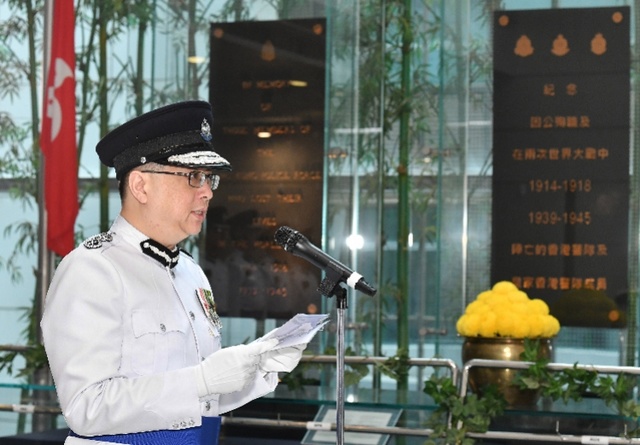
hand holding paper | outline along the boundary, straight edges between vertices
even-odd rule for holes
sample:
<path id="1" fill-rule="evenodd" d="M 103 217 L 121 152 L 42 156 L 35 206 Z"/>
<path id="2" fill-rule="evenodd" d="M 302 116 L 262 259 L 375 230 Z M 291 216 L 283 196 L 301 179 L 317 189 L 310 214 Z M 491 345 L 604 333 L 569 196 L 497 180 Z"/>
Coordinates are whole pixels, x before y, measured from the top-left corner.
<path id="1" fill-rule="evenodd" d="M 259 368 L 265 372 L 291 372 L 298 364 L 307 345 L 305 344 L 276 349 L 274 349 L 263 354 L 262 353 Z"/>
<path id="2" fill-rule="evenodd" d="M 221 349 L 208 356 L 202 363 L 194 367 L 198 394 L 201 397 L 212 394 L 226 394 L 241 390 L 254 380 L 264 353 L 273 349 L 277 343 L 276 338 L 258 343 L 254 342 L 248 345 L 238 345 Z"/>
<path id="3" fill-rule="evenodd" d="M 329 321 L 328 314 L 310 315 L 312 314 L 298 314 L 281 326 L 271 331 L 253 343 L 271 342 L 277 339 L 278 343 L 261 355 L 259 367 L 263 372 L 290 372 L 297 366 L 308 343 L 312 340 L 316 333 L 322 329 Z"/>
<path id="4" fill-rule="evenodd" d="M 279 349 L 291 346 L 297 346 L 304 345 L 304 347 L 312 340 L 316 333 L 322 329 L 329 321 L 329 314 L 319 314 L 315 315 L 309 314 L 297 314 L 283 325 L 271 331 L 255 341 L 258 342 L 276 338 L 279 343 L 272 349 Z"/>

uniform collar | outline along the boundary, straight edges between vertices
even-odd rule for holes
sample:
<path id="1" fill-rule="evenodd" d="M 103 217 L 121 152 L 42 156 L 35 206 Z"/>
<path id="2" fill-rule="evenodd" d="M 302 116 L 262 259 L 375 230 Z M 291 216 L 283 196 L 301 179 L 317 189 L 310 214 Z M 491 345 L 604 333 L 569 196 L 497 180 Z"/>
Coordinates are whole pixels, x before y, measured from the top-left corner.
<path id="1" fill-rule="evenodd" d="M 128 242 L 137 247 L 141 252 L 159 262 L 162 266 L 166 267 L 173 268 L 177 265 L 180 253 L 180 249 L 176 247 L 172 250 L 154 240 L 149 238 L 133 226 L 123 217 L 119 215 L 114 222 L 111 228 L 111 231 L 123 237 Z"/>
<path id="2" fill-rule="evenodd" d="M 179 258 L 180 250 L 176 247 L 172 250 L 154 240 L 149 238 L 141 242 L 140 246 L 143 253 L 156 260 L 166 267 L 172 268 L 176 266 Z"/>

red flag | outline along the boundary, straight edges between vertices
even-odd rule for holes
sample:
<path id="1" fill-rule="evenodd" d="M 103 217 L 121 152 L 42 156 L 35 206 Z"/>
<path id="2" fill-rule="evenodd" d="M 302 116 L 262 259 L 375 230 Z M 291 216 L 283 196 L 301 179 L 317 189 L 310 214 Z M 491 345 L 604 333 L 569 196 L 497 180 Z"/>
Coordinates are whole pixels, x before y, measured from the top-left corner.
<path id="1" fill-rule="evenodd" d="M 44 157 L 44 183 L 45 205 L 47 213 L 47 248 L 63 257 L 74 248 L 74 227 L 79 208 L 78 199 L 78 166 L 76 136 L 75 91 L 74 15 L 73 0 L 57 0 L 52 2 L 52 16 L 49 39 L 50 51 L 48 74 L 45 90 L 40 144 Z"/>

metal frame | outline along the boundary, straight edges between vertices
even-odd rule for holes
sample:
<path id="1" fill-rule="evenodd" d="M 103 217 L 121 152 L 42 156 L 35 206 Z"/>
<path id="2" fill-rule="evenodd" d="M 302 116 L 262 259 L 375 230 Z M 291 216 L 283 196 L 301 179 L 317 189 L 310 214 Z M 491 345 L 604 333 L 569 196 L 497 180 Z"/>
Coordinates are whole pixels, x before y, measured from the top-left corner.
<path id="1" fill-rule="evenodd" d="M 634 438 L 626 437 L 627 431 L 622 431 L 620 437 L 613 436 L 563 435 L 559 430 L 559 421 L 557 421 L 555 434 L 545 434 L 499 431 L 488 431 L 484 433 L 468 433 L 468 437 L 512 440 L 521 441 L 532 441 L 605 444 L 640 444 L 640 438 Z M 469 380 L 469 372 L 472 367 L 479 367 L 525 369 L 534 364 L 533 362 L 480 359 L 472 359 L 464 364 L 460 384 L 459 393 L 460 397 L 466 397 Z M 579 369 L 608 374 L 627 374 L 640 375 L 640 368 L 627 366 L 588 365 L 555 363 L 547 363 L 547 369 L 554 371 L 560 371 L 566 369 Z"/>
<path id="2" fill-rule="evenodd" d="M 448 359 L 439 359 L 433 358 L 429 359 L 421 358 L 411 358 L 406 361 L 409 366 L 426 367 L 443 367 L 448 368 L 454 382 L 457 386 L 459 377 L 459 370 L 454 360 Z M 345 364 L 382 364 L 389 360 L 389 357 L 379 356 L 347 356 L 344 358 Z M 335 356 L 331 355 L 302 355 L 301 362 L 328 364 L 335 364 Z"/>
<path id="3" fill-rule="evenodd" d="M 559 430 L 559 422 L 556 422 L 556 434 L 546 434 L 500 431 L 488 431 L 484 433 L 467 433 L 468 438 L 559 443 L 628 444 L 640 445 L 640 438 L 626 437 L 626 432 L 622 432 L 620 436 L 594 436 L 562 434 Z M 231 415 L 222 416 L 222 425 L 237 425 L 314 430 L 326 430 L 337 431 L 336 423 L 328 424 L 311 421 L 294 421 L 288 420 L 238 417 Z M 532 365 L 532 362 L 477 359 L 473 359 L 464 364 L 459 384 L 459 396 L 466 397 L 469 385 L 469 370 L 474 367 L 483 367 L 525 369 Z M 342 425 L 343 431 L 408 436 L 428 437 L 434 432 L 430 429 L 394 427 L 377 427 L 358 425 Z M 608 374 L 631 374 L 640 376 L 640 367 L 620 366 L 608 366 L 550 363 L 546 366 L 553 371 L 560 371 L 566 369 L 582 369 Z M 429 367 L 445 367 L 449 369 L 454 383 L 458 384 L 459 371 L 455 362 L 449 359 L 408 359 L 409 366 Z M 0 404 L 0 411 L 8 411 L 32 414 L 36 413 L 61 414 L 60 408 L 38 405 Z M 389 357 L 348 356 L 344 358 L 346 364 L 383 364 Z M 332 355 L 310 356 L 302 356 L 301 362 L 327 364 L 335 365 L 337 359 Z M 52 386 L 17 384 L 0 384 L 0 387 L 46 390 L 54 390 Z"/>

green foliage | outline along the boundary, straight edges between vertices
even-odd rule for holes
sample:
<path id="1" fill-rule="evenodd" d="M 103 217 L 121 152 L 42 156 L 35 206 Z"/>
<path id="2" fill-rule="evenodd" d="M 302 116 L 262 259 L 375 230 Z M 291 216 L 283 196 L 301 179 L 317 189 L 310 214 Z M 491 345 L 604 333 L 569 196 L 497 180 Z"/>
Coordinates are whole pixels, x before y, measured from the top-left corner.
<path id="1" fill-rule="evenodd" d="M 615 380 L 609 375 L 599 376 L 590 387 L 590 391 L 605 401 L 606 405 L 615 409 L 617 413 L 625 417 L 636 418 L 640 417 L 640 407 L 636 401 L 632 399 L 631 394 L 637 382 L 637 377 L 627 374 L 621 374 Z"/>
<path id="2" fill-rule="evenodd" d="M 571 368 L 554 371 L 548 368 L 549 360 L 537 356 L 538 344 L 533 340 L 526 340 L 525 349 L 520 358 L 533 364 L 526 369 L 520 370 L 515 377 L 514 384 L 520 388 L 538 390 L 543 397 L 547 397 L 554 401 L 561 400 L 566 404 L 569 400 L 580 401 L 586 394 L 592 394 L 603 400 L 606 406 L 614 410 L 618 414 L 625 417 L 637 419 L 640 415 L 640 406 L 631 396 L 633 390 L 637 383 L 637 376 L 622 373 L 615 378 L 608 374 L 602 375 L 595 369 L 586 369 L 579 367 L 577 363 Z M 637 427 L 633 432 L 634 436 L 640 432 Z"/>
<path id="3" fill-rule="evenodd" d="M 401 381 L 407 377 L 409 373 L 410 364 L 409 363 L 410 358 L 407 351 L 401 348 L 397 354 L 389 358 L 383 363 L 377 365 L 377 369 L 385 375 L 397 381 Z"/>
<path id="4" fill-rule="evenodd" d="M 503 396 L 495 386 L 491 385 L 484 388 L 482 398 L 475 394 L 469 394 L 463 397 L 458 394 L 458 389 L 451 377 L 443 377 L 433 374 L 425 383 L 423 391 L 432 397 L 437 407 L 428 420 L 427 424 L 429 428 L 433 429 L 433 434 L 426 443 L 430 445 L 441 444 L 472 445 L 476 440 L 467 436 L 468 432 L 482 433 L 487 431 L 492 420 L 503 413 L 506 407 L 506 402 Z"/>
<path id="5" fill-rule="evenodd" d="M 518 372 L 514 380 L 514 384 L 522 389 L 526 389 L 539 390 L 542 396 L 550 398 L 555 401 L 561 399 L 565 403 L 571 400 L 580 401 L 598 376 L 596 372 L 577 368 L 577 364 L 571 369 L 567 369 L 560 371 L 553 371 L 548 368 L 549 359 L 537 356 L 537 341 L 527 339 L 525 342 L 525 351 L 520 355 L 521 360 L 533 363 L 528 368 Z"/>
<path id="6" fill-rule="evenodd" d="M 283 374 L 281 378 L 281 383 L 287 386 L 290 391 L 302 390 L 305 386 L 320 386 L 320 380 L 316 377 L 308 377 L 308 373 L 318 367 L 315 364 L 306 362 L 301 362 L 290 373 Z"/>
<path id="7" fill-rule="evenodd" d="M 603 400 L 606 406 L 614 410 L 619 416 L 637 420 L 640 416 L 640 405 L 633 399 L 632 394 L 637 382 L 637 376 L 626 374 L 620 374 L 615 378 L 608 374 L 602 375 L 594 369 L 586 369 L 576 364 L 572 367 L 560 370 L 549 369 L 550 360 L 539 355 L 539 341 L 527 339 L 525 343 L 525 349 L 519 358 L 532 364 L 526 369 L 520 370 L 515 377 L 514 384 L 522 389 L 538 390 L 543 397 L 547 397 L 554 401 L 561 400 L 565 403 L 571 400 L 580 401 L 587 395 L 596 396 Z M 471 445 L 475 442 L 473 438 L 467 437 L 467 433 L 482 433 L 487 431 L 492 420 L 503 413 L 507 403 L 498 388 L 492 385 L 483 388 L 483 397 L 471 393 L 462 398 L 452 379 L 434 374 L 425 383 L 423 391 L 432 397 L 437 407 L 428 420 L 427 426 L 434 431 L 426 444 L 443 444 Z M 636 426 L 633 430 L 627 432 L 628 437 L 640 437 L 640 428 Z"/>
<path id="8" fill-rule="evenodd" d="M 44 346 L 40 344 L 41 345 L 34 345 L 23 351 L 3 351 L 0 355 L 0 371 L 5 370 L 10 374 L 13 374 L 17 377 L 22 377 L 28 380 L 36 370 L 48 365 L 48 361 L 45 353 Z M 14 373 L 14 363 L 21 355 L 25 361 L 25 366 L 22 367 Z"/>
<path id="9" fill-rule="evenodd" d="M 28 345 L 24 348 L 7 350 L 0 351 L 0 371 L 6 370 L 6 372 L 15 376 L 23 378 L 26 382 L 30 382 L 34 372 L 48 365 L 48 360 L 43 346 L 38 340 L 38 326 L 39 320 L 34 314 L 36 306 L 33 302 L 30 306 L 24 307 L 21 319 L 27 323 L 22 333 L 26 340 Z M 24 364 L 21 368 L 14 371 L 18 358 L 24 359 Z"/>

